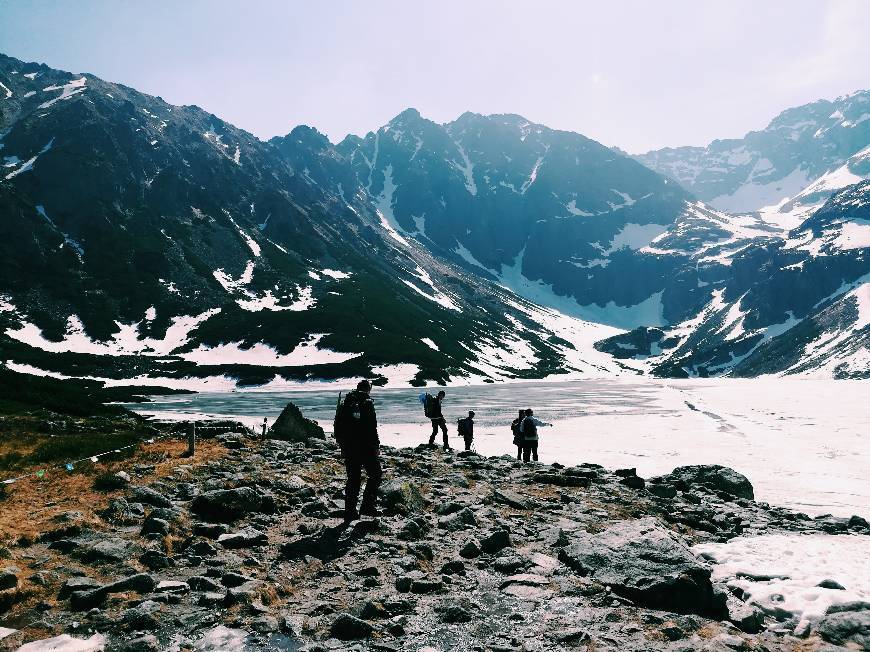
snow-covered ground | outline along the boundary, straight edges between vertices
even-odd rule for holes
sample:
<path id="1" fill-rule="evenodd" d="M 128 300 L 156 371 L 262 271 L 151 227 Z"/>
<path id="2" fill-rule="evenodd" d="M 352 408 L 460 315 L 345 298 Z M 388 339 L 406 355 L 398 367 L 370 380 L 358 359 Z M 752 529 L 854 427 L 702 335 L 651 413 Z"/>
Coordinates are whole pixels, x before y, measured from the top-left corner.
<path id="1" fill-rule="evenodd" d="M 854 535 L 833 536 L 820 534 L 774 534 L 755 537 L 740 537 L 725 543 L 702 544 L 694 547 L 694 551 L 715 562 L 713 578 L 740 589 L 747 597 L 747 601 L 761 608 L 765 613 L 783 620 L 792 619 L 796 633 L 805 632 L 810 623 L 822 617 L 831 605 L 860 601 L 870 601 L 870 537 Z"/>
<path id="2" fill-rule="evenodd" d="M 574 464 L 589 460 L 611 468 L 636 467 L 639 475 L 649 477 L 686 464 L 719 463 L 736 469 L 751 479 L 758 500 L 788 506 L 815 516 L 824 513 L 869 516 L 870 494 L 870 448 L 867 444 L 870 422 L 866 382 L 805 379 L 718 379 L 682 381 L 618 378 L 565 382 L 528 382 L 448 388 L 444 408 L 456 446 L 460 444 L 454 422 L 472 408 L 476 413 L 475 448 L 488 455 L 514 453 L 509 424 L 519 408 L 532 407 L 540 418 L 555 425 L 541 430 L 541 461 Z M 251 425 L 260 425 L 264 417 L 271 422 L 289 400 L 330 430 L 338 390 L 348 388 L 337 385 L 309 391 L 207 393 L 160 398 L 152 404 L 129 406 L 137 411 L 164 416 L 210 415 L 233 416 Z M 383 444 L 411 447 L 428 439 L 430 428 L 417 398 L 422 389 L 374 389 Z"/>

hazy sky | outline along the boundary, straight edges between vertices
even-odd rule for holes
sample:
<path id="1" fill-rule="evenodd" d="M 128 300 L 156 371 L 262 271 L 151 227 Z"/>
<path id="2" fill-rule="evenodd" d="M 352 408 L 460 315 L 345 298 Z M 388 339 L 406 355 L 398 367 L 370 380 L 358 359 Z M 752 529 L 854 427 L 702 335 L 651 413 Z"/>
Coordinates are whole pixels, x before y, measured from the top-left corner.
<path id="1" fill-rule="evenodd" d="M 448 122 L 467 110 L 482 113 L 518 113 L 552 127 L 576 131 L 631 152 L 687 144 L 705 144 L 715 138 L 742 136 L 747 130 L 763 128 L 781 109 L 870 87 L 870 3 L 862 0 L 702 1 L 578 1 L 395 0 L 276 2 L 170 1 L 127 2 L 0 0 L 0 52 L 75 72 L 88 72 L 162 97 L 173 104 L 195 104 L 263 138 L 285 133 L 299 122 L 315 126 L 336 142 L 348 133 L 366 134 L 411 105 L 436 122 Z"/>

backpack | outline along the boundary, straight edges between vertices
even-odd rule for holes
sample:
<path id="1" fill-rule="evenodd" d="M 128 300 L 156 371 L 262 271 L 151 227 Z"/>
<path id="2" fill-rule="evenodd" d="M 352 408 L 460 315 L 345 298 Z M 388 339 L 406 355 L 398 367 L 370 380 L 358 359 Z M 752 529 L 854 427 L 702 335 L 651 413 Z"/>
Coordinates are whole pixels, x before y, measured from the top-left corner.
<path id="1" fill-rule="evenodd" d="M 520 429 L 521 419 L 515 418 L 511 424 L 511 429 L 513 436 L 513 443 L 518 446 L 522 444 L 522 435 Z"/>
<path id="2" fill-rule="evenodd" d="M 471 428 L 467 417 L 458 420 L 458 433 L 465 438 L 472 436 Z"/>
<path id="3" fill-rule="evenodd" d="M 432 416 L 435 412 L 434 406 L 436 399 L 429 392 L 424 394 L 420 394 L 419 398 L 421 403 L 423 404 L 424 412 L 424 416 L 428 418 L 432 418 Z"/>
<path id="4" fill-rule="evenodd" d="M 338 444 L 343 447 L 348 443 L 354 429 L 355 424 L 360 418 L 359 402 L 352 391 L 342 401 L 342 396 L 340 392 L 337 403 L 333 426 L 333 434 Z"/>
<path id="5" fill-rule="evenodd" d="M 346 442 L 349 434 L 349 426 L 347 416 L 347 411 L 340 391 L 337 401 L 333 425 L 333 434 L 338 444 L 343 447 Z"/>
<path id="6" fill-rule="evenodd" d="M 531 417 L 527 416 L 521 423 L 520 429 L 523 437 L 526 441 L 533 441 L 537 439 L 537 426 Z"/>

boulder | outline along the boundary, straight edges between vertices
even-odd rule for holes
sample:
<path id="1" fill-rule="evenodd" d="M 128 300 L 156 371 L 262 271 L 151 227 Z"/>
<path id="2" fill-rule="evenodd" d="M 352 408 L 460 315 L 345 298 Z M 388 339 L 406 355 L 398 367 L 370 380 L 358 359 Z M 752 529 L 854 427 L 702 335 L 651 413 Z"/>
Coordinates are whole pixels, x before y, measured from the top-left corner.
<path id="1" fill-rule="evenodd" d="M 133 486 L 130 491 L 130 501 L 146 504 L 155 507 L 161 507 L 168 508 L 172 506 L 171 501 L 166 497 L 152 488 L 144 486 Z"/>
<path id="2" fill-rule="evenodd" d="M 713 591 L 710 568 L 702 563 L 676 535 L 660 526 L 651 518 L 617 522 L 598 534 L 579 532 L 575 533 L 573 542 L 560 551 L 558 559 L 583 576 L 592 576 L 597 582 L 609 586 L 613 592 L 643 606 L 682 613 L 692 613 L 719 618 L 725 615 L 724 597 Z"/>
<path id="3" fill-rule="evenodd" d="M 346 641 L 366 638 L 372 634 L 374 630 L 373 626 L 365 621 L 346 613 L 341 613 L 333 622 L 330 627 L 330 637 Z"/>
<path id="4" fill-rule="evenodd" d="M 300 409 L 290 401 L 267 432 L 267 438 L 297 442 L 306 442 L 312 439 L 325 440 L 325 434 L 322 428 L 314 421 L 303 416 Z"/>
<path id="5" fill-rule="evenodd" d="M 728 613 L 728 620 L 742 631 L 748 633 L 759 633 L 764 627 L 764 613 L 758 608 L 741 600 L 734 596 L 729 594 L 727 597 L 726 605 Z"/>
<path id="6" fill-rule="evenodd" d="M 755 499 L 753 487 L 749 480 L 743 475 L 730 468 L 719 465 L 692 465 L 675 468 L 670 474 L 660 477 L 660 480 L 669 482 L 683 489 L 698 485 L 704 486 L 714 490 L 721 491 L 733 496 L 751 500 Z"/>
<path id="7" fill-rule="evenodd" d="M 13 589 L 18 587 L 18 578 L 16 574 L 17 569 L 11 566 L 10 568 L 0 569 L 0 590 Z"/>
<path id="8" fill-rule="evenodd" d="M 421 512 L 425 505 L 425 500 L 414 483 L 406 480 L 394 480 L 381 485 L 379 493 L 381 501 L 381 506 L 385 513 L 389 515 L 399 514 L 406 515 Z"/>
<path id="9" fill-rule="evenodd" d="M 230 522 L 252 513 L 274 513 L 276 506 L 273 498 L 250 487 L 242 487 L 233 489 L 207 491 L 195 497 L 191 504 L 192 511 L 203 517 L 220 522 Z"/>
<path id="10" fill-rule="evenodd" d="M 456 512 L 442 517 L 438 519 L 438 528 L 453 532 L 464 529 L 467 527 L 477 527 L 477 521 L 474 514 L 469 508 L 466 507 Z"/>
<path id="11" fill-rule="evenodd" d="M 92 563 L 106 563 L 123 561 L 129 558 L 132 552 L 133 546 L 129 541 L 119 538 L 108 538 L 84 547 L 81 551 L 81 556 L 84 561 Z"/>
<path id="12" fill-rule="evenodd" d="M 491 495 L 491 500 L 495 503 L 502 504 L 515 509 L 524 510 L 530 509 L 530 502 L 527 498 L 516 492 L 506 489 L 493 488 Z"/>
<path id="13" fill-rule="evenodd" d="M 507 547 L 511 546 L 511 541 L 509 533 L 505 530 L 495 530 L 480 541 L 480 549 L 485 553 L 496 553 Z"/>
<path id="14" fill-rule="evenodd" d="M 238 532 L 223 534 L 218 537 L 218 541 L 224 548 L 235 549 L 257 547 L 268 544 L 268 538 L 265 533 L 253 528 L 246 528 Z"/>
<path id="15" fill-rule="evenodd" d="M 481 553 L 480 545 L 476 539 L 468 539 L 459 550 L 460 556 L 467 559 L 472 559 L 478 557 Z"/>
<path id="16" fill-rule="evenodd" d="M 843 611 L 830 613 L 823 617 L 819 622 L 816 629 L 823 640 L 833 644 L 853 649 L 865 650 L 870 649 L 870 610 Z"/>

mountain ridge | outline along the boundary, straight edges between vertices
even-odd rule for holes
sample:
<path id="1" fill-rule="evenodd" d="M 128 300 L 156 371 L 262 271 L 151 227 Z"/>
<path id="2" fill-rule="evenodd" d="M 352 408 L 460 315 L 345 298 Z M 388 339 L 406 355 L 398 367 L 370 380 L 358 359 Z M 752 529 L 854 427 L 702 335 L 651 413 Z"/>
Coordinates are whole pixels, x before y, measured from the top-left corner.
<path id="1" fill-rule="evenodd" d="M 672 180 L 582 135 L 534 124 L 515 114 L 463 114 L 450 123 L 437 124 L 410 107 L 377 130 L 333 144 L 315 128 L 300 124 L 286 135 L 263 141 L 195 107 L 175 107 L 129 88 L 0 57 L 0 80 L 12 95 L 0 100 L 3 173 L 0 177 L 0 205 L 7 216 L 5 266 L 1 271 L 5 347 L 17 362 L 47 373 L 154 377 L 156 364 L 131 357 L 146 347 L 155 358 L 165 354 L 160 371 L 166 381 L 226 374 L 252 384 L 381 373 L 382 382 L 452 382 L 571 373 L 649 372 L 648 368 L 595 343 L 637 328 L 666 328 L 695 318 L 730 281 L 736 259 L 761 261 L 769 242 L 787 241 L 787 231 L 759 216 L 733 216 L 703 204 Z M 867 260 L 862 256 L 834 272 L 853 282 Z M 399 318 L 406 310 L 421 311 L 422 321 Z M 364 318 L 351 324 L 340 316 L 350 310 Z M 863 238 L 860 217 L 848 229 Z M 117 252 L 114 259 L 92 255 L 102 250 Z M 711 365 L 688 365 L 692 374 Z"/>

